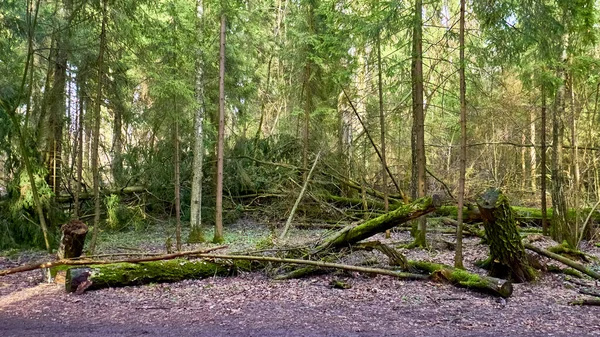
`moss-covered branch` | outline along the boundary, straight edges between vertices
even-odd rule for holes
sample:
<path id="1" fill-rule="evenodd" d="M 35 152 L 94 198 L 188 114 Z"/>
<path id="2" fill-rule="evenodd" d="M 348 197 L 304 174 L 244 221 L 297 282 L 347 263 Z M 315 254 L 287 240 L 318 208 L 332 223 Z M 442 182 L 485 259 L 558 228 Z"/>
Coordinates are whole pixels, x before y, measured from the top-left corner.
<path id="1" fill-rule="evenodd" d="M 459 269 L 454 268 L 446 265 L 421 261 L 409 261 L 409 264 L 412 268 L 430 273 L 435 281 L 436 280 L 446 281 L 458 286 L 489 293 L 506 298 L 511 296 L 513 289 L 512 283 L 506 280 L 487 276 L 483 276 Z"/>
<path id="2" fill-rule="evenodd" d="M 600 280 L 600 274 L 596 272 L 589 268 L 588 268 L 581 264 L 560 255 L 553 253 L 549 251 L 535 246 L 531 244 L 525 243 L 525 248 L 533 251 L 539 254 L 558 261 L 591 277 L 595 279 Z"/>
<path id="3" fill-rule="evenodd" d="M 376 234 L 392 228 L 398 225 L 420 217 L 433 211 L 435 207 L 431 197 L 425 197 L 414 201 L 411 204 L 403 205 L 390 212 L 373 219 L 364 222 L 356 226 L 347 228 L 336 233 L 329 238 L 315 250 L 315 254 L 328 249 L 337 249 L 347 247 Z"/>

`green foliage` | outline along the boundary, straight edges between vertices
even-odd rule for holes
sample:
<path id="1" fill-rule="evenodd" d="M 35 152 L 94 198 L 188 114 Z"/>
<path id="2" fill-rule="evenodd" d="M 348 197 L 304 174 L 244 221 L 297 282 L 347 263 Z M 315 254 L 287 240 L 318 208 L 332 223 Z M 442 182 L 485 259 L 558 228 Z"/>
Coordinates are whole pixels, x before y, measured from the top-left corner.
<path id="1" fill-rule="evenodd" d="M 114 230 L 133 229 L 137 231 L 144 230 L 147 225 L 147 222 L 141 206 L 137 205 L 130 206 L 123 203 L 118 195 L 112 194 L 105 197 L 104 203 L 106 207 L 107 215 L 106 223 L 109 230 Z"/>

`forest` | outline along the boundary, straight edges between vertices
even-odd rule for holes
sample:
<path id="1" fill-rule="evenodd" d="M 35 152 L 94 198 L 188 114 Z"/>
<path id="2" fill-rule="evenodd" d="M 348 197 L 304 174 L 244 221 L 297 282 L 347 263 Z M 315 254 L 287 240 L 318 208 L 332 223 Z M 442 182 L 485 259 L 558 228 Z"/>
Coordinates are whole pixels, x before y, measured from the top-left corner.
<path id="1" fill-rule="evenodd" d="M 517 337 L 559 333 L 584 336 L 600 328 L 600 139 L 600 20 L 600 2 L 588 0 L 228 0 L 3 0 L 0 4 L 0 315 L 5 336 L 63 335 L 94 323 L 96 335 L 192 335 L 335 336 L 439 335 L 460 336 L 465 329 L 478 336 L 493 336 L 511 326 Z M 130 323 L 123 320 L 131 311 L 137 318 Z"/>

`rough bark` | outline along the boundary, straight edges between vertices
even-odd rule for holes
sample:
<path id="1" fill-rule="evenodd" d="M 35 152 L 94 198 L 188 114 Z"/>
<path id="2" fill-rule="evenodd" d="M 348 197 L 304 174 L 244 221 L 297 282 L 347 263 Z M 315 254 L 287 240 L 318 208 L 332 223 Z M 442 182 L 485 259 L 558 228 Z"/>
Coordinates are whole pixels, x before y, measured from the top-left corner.
<path id="1" fill-rule="evenodd" d="M 220 55 L 219 78 L 219 119 L 218 130 L 217 153 L 217 166 L 216 195 L 215 218 L 215 228 L 213 242 L 219 243 L 224 241 L 223 234 L 223 212 L 222 208 L 223 190 L 223 177 L 224 143 L 225 106 L 224 76 L 225 78 L 225 38 L 226 22 L 225 15 L 221 13 L 220 44 Z"/>
<path id="2" fill-rule="evenodd" d="M 463 228 L 463 211 L 465 191 L 466 161 L 467 136 L 466 119 L 466 91 L 465 68 L 465 43 L 464 39 L 465 31 L 465 0 L 460 0 L 460 31 L 459 35 L 460 53 L 460 68 L 459 72 L 460 88 L 460 121 L 461 135 L 460 158 L 458 197 L 456 239 L 455 261 L 454 262 L 456 268 L 463 268 L 462 236 Z"/>
<path id="3" fill-rule="evenodd" d="M 102 0 L 102 17 L 100 41 L 98 61 L 98 74 L 93 121 L 94 121 L 92 146 L 91 167 L 93 179 L 94 208 L 95 212 L 93 226 L 92 238 L 89 249 L 90 253 L 94 253 L 100 225 L 100 177 L 98 164 L 99 156 L 99 144 L 101 117 L 100 113 L 102 97 L 102 90 L 104 78 L 104 55 L 106 47 L 106 28 L 108 19 L 107 6 L 108 0 Z"/>
<path id="4" fill-rule="evenodd" d="M 424 198 L 426 191 L 426 175 L 425 168 L 426 164 L 424 136 L 423 81 L 422 46 L 422 28 L 423 24 L 422 13 L 422 0 L 415 0 L 412 45 L 412 69 L 411 73 L 412 81 L 413 136 L 412 137 L 412 168 L 413 198 Z M 415 239 L 415 245 L 423 247 L 426 246 L 426 219 L 423 218 L 418 220 L 418 230 Z"/>
<path id="5" fill-rule="evenodd" d="M 82 254 L 86 236 L 88 232 L 88 228 L 86 224 L 77 220 L 72 220 L 61 227 L 62 236 L 60 245 L 56 256 L 60 259 L 67 259 L 80 256 Z"/>
<path id="6" fill-rule="evenodd" d="M 546 166 L 547 161 L 546 154 L 546 95 L 545 91 L 544 86 L 542 86 L 541 93 L 542 98 L 541 117 L 541 136 L 540 134 L 541 142 L 541 176 L 540 180 L 541 190 L 541 208 L 542 212 L 541 217 L 541 221 L 544 235 L 548 235 L 547 212 L 547 205 L 546 194 L 547 190 L 546 181 L 547 177 Z"/>
<path id="7" fill-rule="evenodd" d="M 487 266 L 489 267 L 489 275 L 493 277 L 508 278 L 516 282 L 524 282 L 533 280 L 535 276 L 533 270 L 528 264 L 527 256 L 521 241 L 521 237 L 518 232 L 515 220 L 507 198 L 499 190 L 491 188 L 486 191 L 478 200 L 478 206 L 484 221 L 486 236 L 490 246 L 490 255 Z"/>

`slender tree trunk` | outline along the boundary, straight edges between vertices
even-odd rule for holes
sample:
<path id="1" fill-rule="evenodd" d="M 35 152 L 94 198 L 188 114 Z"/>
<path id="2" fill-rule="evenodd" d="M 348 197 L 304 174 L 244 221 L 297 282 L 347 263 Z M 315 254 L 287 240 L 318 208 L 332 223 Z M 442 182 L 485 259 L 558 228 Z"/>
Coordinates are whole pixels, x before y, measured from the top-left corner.
<path id="1" fill-rule="evenodd" d="M 413 138 L 412 142 L 413 160 L 413 184 L 416 197 L 424 197 L 426 193 L 426 183 L 425 168 L 426 164 L 424 140 L 424 120 L 423 97 L 422 40 L 422 29 L 423 25 L 422 18 L 422 0 L 415 0 L 413 30 L 412 65 L 411 78 L 412 76 L 413 120 Z M 426 219 L 423 217 L 418 220 L 418 227 L 417 234 L 415 238 L 415 245 L 424 247 L 426 244 Z"/>
<path id="2" fill-rule="evenodd" d="M 220 44 L 220 50 L 219 103 L 219 118 L 218 131 L 217 154 L 217 169 L 216 192 L 216 202 L 215 229 L 213 243 L 219 243 L 224 241 L 223 234 L 223 212 L 222 208 L 223 188 L 223 177 L 224 143 L 224 134 L 225 114 L 224 110 L 225 98 L 224 86 L 225 66 L 225 33 L 226 23 L 225 15 L 221 13 Z"/>
<path id="3" fill-rule="evenodd" d="M 385 124 L 385 118 L 383 96 L 383 89 L 381 57 L 381 33 L 379 30 L 377 37 L 377 56 L 378 78 L 378 87 L 379 109 L 379 117 L 381 137 L 380 136 L 381 148 L 381 171 L 383 182 L 384 204 L 384 211 L 387 213 L 389 209 L 388 192 L 388 178 L 386 168 L 387 168 L 385 135 L 386 131 Z M 391 238 L 391 232 L 388 228 L 385 233 L 386 238 Z"/>
<path id="4" fill-rule="evenodd" d="M 531 191 L 535 192 L 537 188 L 536 179 L 536 175 L 537 159 L 535 146 L 530 147 L 530 179 L 531 179 L 530 183 Z M 530 113 L 530 142 L 532 145 L 536 145 L 536 127 L 535 123 L 536 121 L 535 110 L 532 109 Z"/>
<path id="5" fill-rule="evenodd" d="M 573 196 L 573 207 L 575 211 L 575 218 L 573 219 L 575 227 L 575 236 L 578 237 L 580 232 L 579 227 L 580 187 L 579 188 L 580 180 L 579 162 L 578 151 L 577 126 L 577 114 L 575 102 L 574 81 L 572 74 L 569 78 L 569 91 L 570 113 L 571 113 L 570 120 L 571 142 L 571 159 L 573 175 L 573 186 L 572 190 Z"/>
<path id="6" fill-rule="evenodd" d="M 179 121 L 177 107 L 175 100 L 173 103 L 174 107 L 174 111 L 175 117 L 173 134 L 174 140 L 174 182 L 175 204 L 176 233 L 176 243 L 177 251 L 181 251 L 181 222 L 180 215 L 181 211 L 180 184 L 180 175 L 179 134 Z"/>
<path id="7" fill-rule="evenodd" d="M 78 76 L 77 80 L 82 81 L 78 84 L 79 108 L 78 114 L 77 137 L 77 145 L 76 158 L 77 156 L 76 173 L 77 178 L 76 181 L 76 187 L 74 191 L 74 215 L 75 219 L 79 219 L 80 215 L 80 207 L 79 200 L 82 184 L 83 184 L 82 179 L 83 150 L 83 135 L 84 127 L 83 129 L 84 113 L 84 100 L 83 98 L 84 94 L 82 89 L 84 84 L 83 79 Z"/>
<path id="8" fill-rule="evenodd" d="M 541 165 L 541 174 L 540 172 L 541 177 L 540 181 L 541 189 L 541 201 L 542 221 L 543 235 L 548 235 L 547 212 L 547 201 L 546 199 L 547 187 L 546 183 L 547 181 L 546 162 L 547 164 L 546 153 L 546 146 L 547 148 L 546 139 L 546 111 L 547 109 L 545 88 L 542 84 L 541 93 L 542 98 L 541 117 L 541 136 L 540 134 L 541 142 Z"/>
<path id="9" fill-rule="evenodd" d="M 313 82 L 312 78 L 313 74 L 313 61 L 309 58 L 313 52 L 313 47 L 312 42 L 308 42 L 304 79 L 304 87 L 305 97 L 303 133 L 303 152 L 302 156 L 303 164 L 303 180 L 307 180 L 308 164 L 308 156 L 310 145 L 310 119 L 313 109 Z M 308 20 L 308 34 L 314 35 L 314 6 L 312 2 L 309 2 L 308 15 L 307 22 Z"/>
<path id="10" fill-rule="evenodd" d="M 104 55 L 106 47 L 106 29 L 108 17 L 107 8 L 108 0 L 102 0 L 102 19 L 99 52 L 97 67 L 98 65 L 98 74 L 94 112 L 94 123 L 92 141 L 91 167 L 93 178 L 94 209 L 95 211 L 93 225 L 92 239 L 90 243 L 89 251 L 92 256 L 95 252 L 96 245 L 100 222 L 100 195 L 99 190 L 100 178 L 98 161 L 99 159 L 99 141 L 100 133 L 101 111 L 102 92 L 104 75 Z"/>
<path id="11" fill-rule="evenodd" d="M 454 263 L 455 267 L 463 269 L 462 235 L 463 225 L 463 212 L 465 189 L 466 163 L 466 143 L 467 138 L 466 102 L 466 90 L 465 67 L 465 43 L 464 39 L 465 27 L 465 0 L 460 0 L 460 30 L 459 34 L 460 54 L 460 67 L 459 71 L 460 91 L 460 117 L 461 135 L 460 158 L 458 197 L 457 220 L 458 222 L 457 227 L 456 238 L 455 259 Z"/>
<path id="12" fill-rule="evenodd" d="M 204 146 L 204 136 L 203 123 L 205 111 L 204 100 L 203 61 L 203 56 L 201 42 L 203 23 L 203 0 L 197 0 L 196 5 L 196 27 L 198 39 L 196 66 L 196 101 L 197 107 L 195 112 L 194 125 L 195 134 L 193 158 L 193 173 L 190 212 L 190 218 L 191 230 L 188 239 L 188 243 L 196 243 L 205 241 L 201 226 L 202 219 L 201 215 L 202 197 Z"/>
<path id="13" fill-rule="evenodd" d="M 563 119 L 565 107 L 565 67 L 567 58 L 566 43 L 565 43 L 562 58 L 562 64 L 559 66 L 558 77 L 561 81 L 557 89 L 556 96 L 553 108 L 553 133 L 552 156 L 552 203 L 553 207 L 552 222 L 552 236 L 555 241 L 560 242 L 566 240 L 571 244 L 569 232 L 570 231 L 567 219 L 567 208 L 564 191 L 563 154 L 563 148 L 564 126 Z"/>

